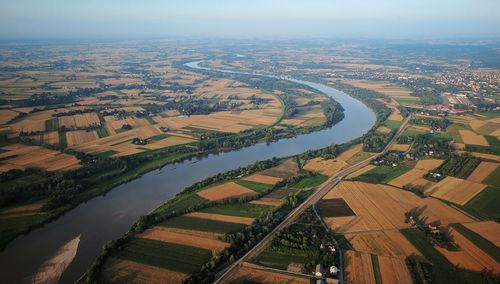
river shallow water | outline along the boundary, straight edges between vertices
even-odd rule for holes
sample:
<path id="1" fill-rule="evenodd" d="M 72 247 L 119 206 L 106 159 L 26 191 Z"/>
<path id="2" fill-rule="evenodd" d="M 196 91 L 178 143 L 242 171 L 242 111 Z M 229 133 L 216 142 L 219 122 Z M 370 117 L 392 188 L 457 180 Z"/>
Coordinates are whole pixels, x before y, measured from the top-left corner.
<path id="1" fill-rule="evenodd" d="M 160 170 L 150 172 L 137 179 L 116 187 L 105 195 L 94 198 L 80 205 L 59 218 L 12 241 L 0 255 L 0 278 L 2 283 L 29 283 L 39 267 L 59 249 L 79 235 L 80 241 L 76 255 L 61 277 L 60 283 L 73 283 L 84 273 L 107 241 L 118 238 L 123 235 L 140 216 L 145 215 L 165 202 L 187 187 L 196 182 L 218 173 L 224 172 L 256 162 L 274 157 L 284 157 L 301 153 L 310 150 L 319 149 L 334 144 L 343 143 L 362 136 L 375 124 L 376 118 L 374 112 L 361 102 L 336 89 L 321 84 L 286 78 L 291 81 L 309 86 L 326 94 L 341 104 L 344 109 L 345 118 L 332 127 L 319 131 L 281 140 L 268 144 L 262 143 L 226 153 L 212 154 L 199 159 L 195 158 L 179 163 L 167 165 Z M 211 68 L 198 66 L 200 61 L 186 63 L 188 67 L 206 70 Z M 237 73 L 239 72 L 211 69 L 220 72 Z M 276 78 L 278 76 L 260 75 Z"/>

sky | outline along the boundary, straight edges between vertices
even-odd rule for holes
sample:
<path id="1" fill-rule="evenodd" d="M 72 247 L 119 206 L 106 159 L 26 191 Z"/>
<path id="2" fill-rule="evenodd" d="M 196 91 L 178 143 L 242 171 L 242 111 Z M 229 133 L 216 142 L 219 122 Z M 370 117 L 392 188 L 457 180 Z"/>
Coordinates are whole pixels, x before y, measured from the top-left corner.
<path id="1" fill-rule="evenodd" d="M 372 38 L 464 38 L 477 37 L 500 38 L 500 0 L 302 0 L 163 0 L 0 0 L 0 37 L 77 37 L 100 36 L 189 36 L 244 38 L 262 37 L 267 38 L 323 37 Z"/>

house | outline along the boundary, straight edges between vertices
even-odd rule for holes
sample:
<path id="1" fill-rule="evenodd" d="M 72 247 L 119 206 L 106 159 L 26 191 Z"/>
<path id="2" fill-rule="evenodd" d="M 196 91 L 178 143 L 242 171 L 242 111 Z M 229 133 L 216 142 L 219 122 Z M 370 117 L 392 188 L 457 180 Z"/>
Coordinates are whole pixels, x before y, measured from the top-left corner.
<path id="1" fill-rule="evenodd" d="M 323 277 L 323 276 L 325 272 L 324 268 L 323 268 L 322 264 L 320 264 L 316 265 L 316 266 L 314 275 L 319 278 L 319 277 Z"/>
<path id="2" fill-rule="evenodd" d="M 336 266 L 330 266 L 329 270 L 331 274 L 337 274 L 339 270 L 338 269 Z"/>

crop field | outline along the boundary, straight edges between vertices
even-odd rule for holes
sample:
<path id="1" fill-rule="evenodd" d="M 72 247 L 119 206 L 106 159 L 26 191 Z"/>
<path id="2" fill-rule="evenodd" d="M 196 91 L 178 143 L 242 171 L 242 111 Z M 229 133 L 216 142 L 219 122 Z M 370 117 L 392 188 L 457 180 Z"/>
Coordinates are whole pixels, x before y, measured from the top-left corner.
<path id="1" fill-rule="evenodd" d="M 67 144 L 68 146 L 72 146 L 76 145 L 93 141 L 99 139 L 98 135 L 95 131 L 77 130 L 75 131 L 70 131 L 66 132 L 66 136 Z"/>
<path id="2" fill-rule="evenodd" d="M 134 261 L 116 258 L 110 258 L 104 268 L 102 280 L 107 283 L 117 283 L 124 280 L 125 278 L 128 283 L 159 283 L 174 284 L 182 282 L 190 276 L 188 274 L 137 262 Z"/>
<path id="3" fill-rule="evenodd" d="M 173 228 L 189 230 L 195 230 L 209 232 L 220 233 L 224 234 L 225 233 L 235 232 L 240 230 L 245 227 L 245 225 L 237 223 L 219 221 L 200 218 L 194 217 L 189 217 L 184 215 L 182 216 L 175 217 L 168 220 L 159 224 L 161 226 L 169 228 Z"/>
<path id="4" fill-rule="evenodd" d="M 227 247 L 229 247 L 229 243 L 224 242 L 213 238 L 209 238 L 205 235 L 198 236 L 194 234 L 188 234 L 180 232 L 173 230 L 169 230 L 163 227 L 153 227 L 138 235 L 138 237 L 150 240 L 155 240 L 163 242 L 189 246 L 203 249 L 210 250 L 220 251 Z"/>
<path id="5" fill-rule="evenodd" d="M 83 114 L 78 114 L 70 116 L 65 116 L 59 117 L 59 126 L 62 127 L 66 127 L 67 129 L 71 129 L 77 127 L 86 127 L 94 125 L 100 125 L 100 121 L 96 113 L 87 113 Z"/>
<path id="6" fill-rule="evenodd" d="M 488 186 L 485 185 L 449 176 L 447 177 L 425 191 L 425 194 L 431 196 L 449 201 L 457 204 L 464 205 Z"/>
<path id="7" fill-rule="evenodd" d="M 489 144 L 485 138 L 484 136 L 480 135 L 477 134 L 472 131 L 468 130 L 459 130 L 460 135 L 462 138 L 463 143 L 468 144 L 484 146 L 489 146 Z"/>
<path id="8" fill-rule="evenodd" d="M 355 214 L 349 206 L 344 200 L 344 199 L 339 198 L 336 198 L 332 199 L 322 199 L 319 204 L 319 209 L 321 213 L 322 216 L 327 217 L 338 217 L 355 216 Z"/>
<path id="9" fill-rule="evenodd" d="M 369 254 L 349 250 L 345 252 L 345 276 L 347 280 L 351 283 L 362 284 L 376 284 L 372 262 L 371 255 Z"/>
<path id="10" fill-rule="evenodd" d="M 392 130 L 389 128 L 385 126 L 379 126 L 381 127 L 377 128 L 377 132 L 383 134 L 389 134 Z"/>
<path id="11" fill-rule="evenodd" d="M 202 212 L 194 212 L 184 215 L 186 216 L 200 218 L 204 219 L 220 221 L 232 223 L 238 223 L 247 225 L 251 224 L 254 220 L 254 218 L 244 217 L 225 215 L 221 214 L 217 214 Z"/>
<path id="12" fill-rule="evenodd" d="M 403 165 L 401 165 L 394 167 L 383 165 L 382 166 L 378 166 L 369 171 L 366 172 L 356 177 L 356 180 L 373 182 L 386 183 L 407 172 L 411 169 Z"/>
<path id="13" fill-rule="evenodd" d="M 492 219 L 496 220 L 500 219 L 500 213 L 498 209 L 498 205 L 500 201 L 500 188 L 494 187 L 488 187 L 482 191 L 477 195 L 470 200 L 465 204 L 465 208 L 471 211 L 475 214 L 484 218 Z"/>
<path id="14" fill-rule="evenodd" d="M 460 234 L 491 257 L 499 263 L 500 259 L 500 248 L 487 239 L 466 227 L 462 224 L 452 224 L 451 226 L 456 232 Z"/>
<path id="15" fill-rule="evenodd" d="M 381 277 L 382 283 L 407 284 L 412 284 L 413 281 L 404 260 L 383 256 L 377 256 L 378 260 L 379 268 L 381 273 Z"/>
<path id="16" fill-rule="evenodd" d="M 483 222 L 478 222 L 466 223 L 462 225 L 483 237 L 493 244 L 498 247 L 500 247 L 500 234 L 498 234 L 499 230 L 500 230 L 500 226 L 497 222 L 491 221 L 481 221 Z"/>
<path id="17" fill-rule="evenodd" d="M 286 179 L 293 176 L 297 175 L 297 174 L 299 170 L 296 162 L 292 159 L 288 159 L 279 165 L 269 169 L 260 172 L 260 174 Z"/>
<path id="18" fill-rule="evenodd" d="M 266 195 L 261 198 L 256 200 L 253 200 L 249 203 L 253 204 L 258 205 L 264 205 L 276 207 L 282 205 L 284 201 L 285 198 L 294 193 L 297 192 L 297 189 L 291 188 L 281 188 L 279 189 L 274 191 Z"/>
<path id="19" fill-rule="evenodd" d="M 402 152 L 405 152 L 409 150 L 410 149 L 410 145 L 406 144 L 395 144 L 391 146 L 390 150 Z"/>
<path id="20" fill-rule="evenodd" d="M 37 146 L 30 146 L 18 144 L 14 144 L 0 148 L 7 151 L 0 153 L 0 158 L 5 159 L 0 162 L 0 172 L 4 172 L 13 169 L 23 169 L 29 167 L 44 169 L 48 171 L 67 170 L 75 169 L 81 166 L 79 164 L 80 161 L 74 156 L 61 153 L 58 151 L 47 149 Z M 38 153 L 35 155 L 32 153 Z"/>
<path id="21" fill-rule="evenodd" d="M 361 175 L 372 170 L 373 169 L 377 166 L 370 164 L 350 174 L 345 178 L 350 179 L 351 179 Z"/>
<path id="22" fill-rule="evenodd" d="M 385 256 L 402 260 L 411 255 L 419 256 L 422 254 L 396 229 L 392 229 L 390 230 L 345 234 L 344 236 L 349 242 L 354 250 L 360 252 L 381 256 Z"/>
<path id="23" fill-rule="evenodd" d="M 247 283 L 257 283 L 268 284 L 283 283 L 306 284 L 310 284 L 311 279 L 304 277 L 300 277 L 268 270 L 246 263 L 239 267 L 236 273 L 229 279 L 230 283 L 236 283 L 240 284 Z"/>
<path id="24" fill-rule="evenodd" d="M 362 151 L 363 144 L 358 144 L 341 153 L 337 158 L 331 159 L 326 160 L 320 157 L 309 160 L 304 166 L 305 170 L 316 172 L 327 176 L 331 176 L 340 170 L 348 165 L 348 161 L 354 156 Z"/>
<path id="25" fill-rule="evenodd" d="M 187 246 L 140 238 L 135 238 L 125 244 L 124 248 L 113 255 L 115 257 L 141 263 L 152 266 L 158 267 L 183 273 L 191 274 L 199 270 L 201 266 L 208 260 L 209 260 L 212 254 L 210 250 L 208 250 Z"/>
<path id="26" fill-rule="evenodd" d="M 18 112 L 6 109 L 2 109 L 1 111 L 0 109 L 0 124 L 5 124 L 10 121 L 10 120 L 14 118 L 19 114 Z"/>
<path id="27" fill-rule="evenodd" d="M 401 99 L 415 101 L 419 101 L 419 98 L 410 96 L 411 91 L 403 87 L 392 84 L 388 82 L 380 81 L 369 81 L 359 80 L 345 79 L 341 82 L 352 85 L 356 87 L 370 90 L 381 93 L 389 97 L 396 99 Z"/>
<path id="28" fill-rule="evenodd" d="M 328 177 L 320 174 L 319 174 L 314 175 L 309 177 L 305 177 L 289 185 L 292 188 L 301 189 L 306 188 L 310 188 L 318 186 L 328 180 Z"/>
<path id="29" fill-rule="evenodd" d="M 482 161 L 476 168 L 467 178 L 467 180 L 478 183 L 480 183 L 485 179 L 498 168 L 499 164 L 498 163 L 488 162 Z"/>
<path id="30" fill-rule="evenodd" d="M 210 201 L 220 200 L 230 198 L 256 194 L 256 192 L 238 184 L 234 182 L 230 182 L 208 188 L 198 192 L 197 193 L 199 196 Z"/>
<path id="31" fill-rule="evenodd" d="M 257 218 L 263 213 L 271 211 L 275 208 L 271 206 L 254 204 L 250 203 L 246 203 L 242 204 L 224 204 L 218 205 L 201 210 L 201 212 L 206 213 L 225 215 L 238 217 L 253 218 Z"/>
<path id="32" fill-rule="evenodd" d="M 282 178 L 264 175 L 262 174 L 254 174 L 243 178 L 243 180 L 251 181 L 259 183 L 268 184 L 274 185 L 275 184 L 282 180 Z"/>
<path id="33" fill-rule="evenodd" d="M 343 234 L 375 230 L 384 230 L 398 228 L 406 228 L 410 225 L 404 222 L 404 214 L 413 209 L 418 209 L 421 218 L 427 218 L 428 222 L 438 221 L 442 224 L 468 222 L 472 221 L 472 219 L 434 198 L 421 198 L 413 193 L 390 186 L 386 185 L 344 181 L 339 184 L 324 197 L 324 199 L 342 198 L 354 212 L 356 216 L 325 218 L 325 221 L 334 232 Z"/>
<path id="34" fill-rule="evenodd" d="M 432 170 L 440 166 L 444 161 L 445 160 L 435 159 L 426 159 L 422 160 L 419 160 L 415 166 L 414 168 L 424 170 L 428 170 L 426 171 Z"/>
<path id="35" fill-rule="evenodd" d="M 403 187 L 404 185 L 411 184 L 418 179 L 422 178 L 427 172 L 426 170 L 416 169 L 411 169 L 411 170 L 403 174 L 388 182 L 389 185 L 392 185 L 398 187 Z"/>
<path id="36" fill-rule="evenodd" d="M 270 184 L 257 182 L 243 179 L 239 180 L 236 180 L 235 183 L 253 191 L 259 193 L 264 193 L 268 192 L 271 187 L 272 189 L 272 185 Z"/>

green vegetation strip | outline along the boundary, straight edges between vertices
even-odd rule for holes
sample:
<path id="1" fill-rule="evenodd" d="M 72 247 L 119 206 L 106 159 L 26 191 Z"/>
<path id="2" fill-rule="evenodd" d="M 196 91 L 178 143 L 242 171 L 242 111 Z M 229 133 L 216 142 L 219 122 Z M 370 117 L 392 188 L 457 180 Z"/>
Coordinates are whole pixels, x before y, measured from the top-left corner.
<path id="1" fill-rule="evenodd" d="M 254 259 L 254 262 L 268 267 L 279 269 L 286 270 L 288 266 L 291 262 L 306 264 L 306 263 L 313 262 L 318 258 L 318 254 L 316 250 L 304 250 L 296 248 L 284 247 L 279 247 L 272 246 L 267 248 L 260 254 Z"/>
<path id="2" fill-rule="evenodd" d="M 194 192 L 189 192 L 191 193 L 186 193 L 179 195 L 165 203 L 155 210 L 155 213 L 160 214 L 168 213 L 170 212 L 177 211 L 177 212 L 189 209 L 207 202 L 207 201 L 199 196 Z"/>
<path id="3" fill-rule="evenodd" d="M 481 249 L 492 257 L 498 262 L 500 262 L 500 249 L 495 245 L 480 235 L 469 229 L 461 224 L 456 223 L 458 224 L 452 224 L 451 226 L 456 230 L 463 235 Z"/>
<path id="4" fill-rule="evenodd" d="M 251 181 L 243 180 L 236 180 L 235 183 L 236 183 L 247 188 L 252 190 L 258 193 L 265 193 L 270 190 L 269 189 L 273 187 L 273 185 L 265 184 Z"/>
<path id="5" fill-rule="evenodd" d="M 484 184 L 486 184 L 496 186 L 500 186 L 500 166 L 499 166 L 487 177 L 481 182 Z"/>
<path id="6" fill-rule="evenodd" d="M 101 127 L 96 129 L 96 132 L 99 138 L 103 138 L 109 136 L 109 135 L 105 127 Z"/>
<path id="7" fill-rule="evenodd" d="M 221 234 L 236 232 L 244 228 L 246 226 L 243 224 L 233 223 L 199 218 L 184 216 L 177 216 L 179 217 L 172 218 L 166 221 L 159 224 L 160 226 L 191 230 L 205 231 L 206 232 L 223 233 Z"/>
<path id="8" fill-rule="evenodd" d="M 382 284 L 382 277 L 380 269 L 379 262 L 377 255 L 373 255 L 372 253 L 371 257 L 372 265 L 374 273 L 375 282 L 378 284 Z"/>
<path id="9" fill-rule="evenodd" d="M 107 150 L 109 151 L 102 152 L 97 155 L 100 157 L 109 157 L 120 152 L 113 150 Z"/>
<path id="10" fill-rule="evenodd" d="M 235 203 L 231 204 L 224 204 L 218 205 L 201 210 L 201 212 L 216 214 L 241 217 L 255 218 L 259 217 L 262 213 L 271 211 L 275 208 L 272 206 L 260 205 L 248 203 L 240 204 Z"/>
<path id="11" fill-rule="evenodd" d="M 145 264 L 172 270 L 184 273 L 191 274 L 196 273 L 204 263 L 208 261 L 212 255 L 211 251 L 187 246 L 146 239 L 135 238 L 128 242 L 127 242 L 121 250 L 117 250 L 114 256 L 120 258 L 138 262 Z"/>

